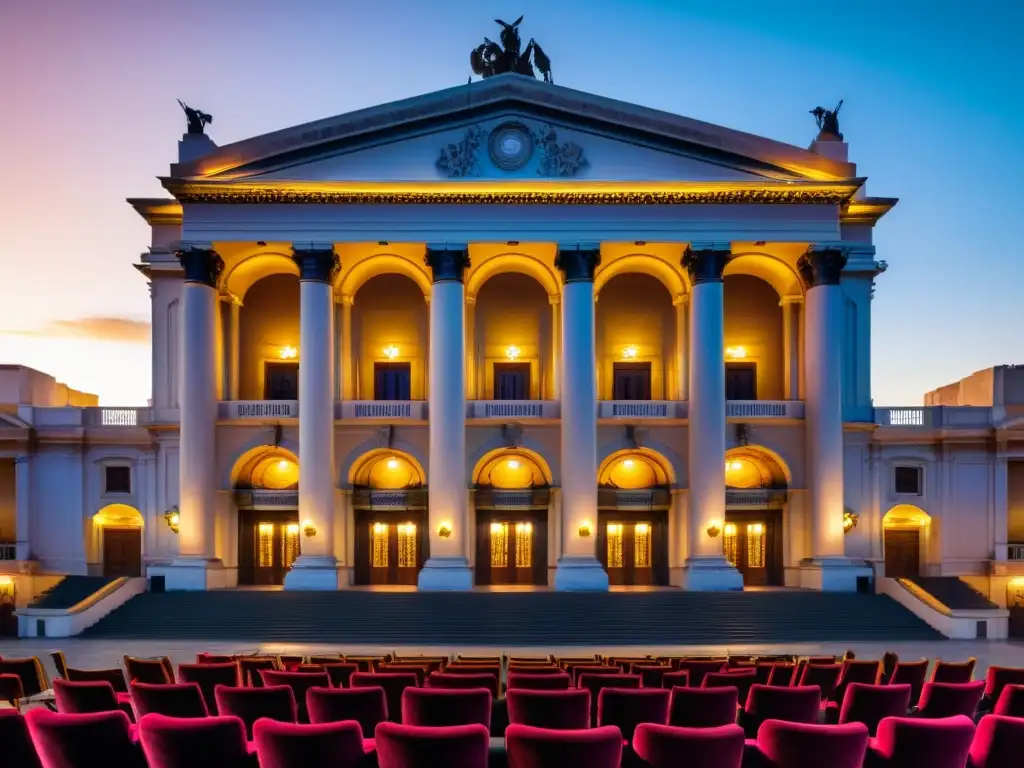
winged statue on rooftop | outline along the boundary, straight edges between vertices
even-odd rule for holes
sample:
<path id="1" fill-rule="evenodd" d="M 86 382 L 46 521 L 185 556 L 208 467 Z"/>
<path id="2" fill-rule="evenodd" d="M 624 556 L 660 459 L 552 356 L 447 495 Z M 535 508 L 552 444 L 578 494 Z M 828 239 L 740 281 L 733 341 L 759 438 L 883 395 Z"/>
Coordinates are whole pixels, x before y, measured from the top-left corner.
<path id="1" fill-rule="evenodd" d="M 814 115 L 819 131 L 819 137 L 826 136 L 833 136 L 842 141 L 843 136 L 839 129 L 838 114 L 843 104 L 843 100 L 840 100 L 835 109 L 829 110 L 819 106 L 809 112 Z"/>
<path id="2" fill-rule="evenodd" d="M 553 83 L 550 60 L 538 43 L 531 37 L 524 50 L 518 28 L 524 17 L 520 16 L 517 20 L 510 24 L 498 19 L 494 21 L 502 27 L 500 34 L 500 44 L 485 37 L 483 43 L 473 49 L 470 55 L 470 61 L 473 72 L 483 78 L 511 72 L 533 77 L 541 76 L 545 82 Z"/>
<path id="3" fill-rule="evenodd" d="M 190 134 L 204 134 L 205 125 L 212 123 L 212 115 L 190 107 L 179 99 L 178 100 L 179 104 L 185 113 L 187 121 L 187 132 Z"/>

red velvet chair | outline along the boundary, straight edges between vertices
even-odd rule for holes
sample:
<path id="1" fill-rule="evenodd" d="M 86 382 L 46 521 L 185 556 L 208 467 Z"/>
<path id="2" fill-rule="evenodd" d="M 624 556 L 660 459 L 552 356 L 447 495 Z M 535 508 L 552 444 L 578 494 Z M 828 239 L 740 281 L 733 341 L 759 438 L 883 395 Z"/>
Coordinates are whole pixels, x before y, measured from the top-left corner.
<path id="1" fill-rule="evenodd" d="M 438 728 L 422 727 L 392 723 L 380 723 L 375 730 L 375 743 L 379 768 L 439 768 L 443 766 L 453 768 L 488 768 L 489 732 L 484 726 L 477 724 Z"/>
<path id="2" fill-rule="evenodd" d="M 247 685 L 253 687 L 263 687 L 262 671 L 267 670 L 280 670 L 279 660 L 275 657 L 263 656 L 265 657 L 240 657 L 237 661 L 240 671 L 243 685 Z"/>
<path id="3" fill-rule="evenodd" d="M 750 687 L 756 683 L 756 671 L 752 668 L 746 669 L 742 668 L 720 673 L 709 673 L 705 675 L 701 685 L 702 689 L 712 688 L 733 687 L 737 689 L 739 701 L 745 701 Z"/>
<path id="4" fill-rule="evenodd" d="M 75 682 L 58 678 L 52 683 L 58 712 L 79 714 L 121 710 L 133 721 L 135 714 L 129 698 L 118 697 L 110 683 L 105 681 L 85 682 Z"/>
<path id="5" fill-rule="evenodd" d="M 572 667 L 570 671 L 573 686 L 579 687 L 580 677 L 585 674 L 593 675 L 597 674 L 606 675 L 611 675 L 622 674 L 622 670 L 618 666 L 612 665 L 591 664 L 589 665 L 577 665 Z"/>
<path id="6" fill-rule="evenodd" d="M 859 660 L 851 659 L 842 662 L 842 672 L 830 696 L 822 698 L 828 700 L 838 702 L 842 701 L 847 687 L 854 682 L 875 685 L 880 683 L 882 671 L 882 660 Z"/>
<path id="7" fill-rule="evenodd" d="M 13 709 L 0 709 L 0 765 L 16 768 L 43 768 L 33 742 L 27 725 L 23 716 Z"/>
<path id="8" fill-rule="evenodd" d="M 380 664 L 377 671 L 379 673 L 406 673 L 413 674 L 416 679 L 416 687 L 424 687 L 430 669 L 424 665 L 394 663 Z"/>
<path id="9" fill-rule="evenodd" d="M 84 670 L 66 667 L 64 677 L 70 682 L 93 682 L 102 681 L 109 682 L 116 693 L 128 693 L 128 686 L 123 670 L 118 667 L 107 669 Z"/>
<path id="10" fill-rule="evenodd" d="M 236 687 L 241 684 L 239 667 L 234 661 L 223 663 L 199 664 L 178 664 L 178 681 L 184 683 L 192 682 L 199 685 L 201 691 L 208 710 L 211 715 L 218 715 L 215 689 L 218 685 Z"/>
<path id="11" fill-rule="evenodd" d="M 238 717 L 246 727 L 247 739 L 251 741 L 253 737 L 253 726 L 257 720 L 262 719 L 287 723 L 297 723 L 298 713 L 293 691 L 289 686 L 267 686 L 260 688 L 237 686 L 216 685 L 214 692 L 218 711 L 222 715 Z"/>
<path id="12" fill-rule="evenodd" d="M 353 721 L 318 724 L 297 724 L 262 718 L 253 727 L 254 745 L 258 755 L 260 768 L 359 768 L 363 763 L 366 755 L 362 729 Z"/>
<path id="13" fill-rule="evenodd" d="M 709 728 L 735 724 L 737 719 L 738 697 L 737 689 L 732 687 L 703 689 L 678 686 L 671 689 L 671 693 L 668 724 L 675 727 L 696 728 Z"/>
<path id="14" fill-rule="evenodd" d="M 820 690 L 815 686 L 784 688 L 768 686 L 753 685 L 740 715 L 740 722 L 743 726 L 748 738 L 756 738 L 760 725 L 766 720 L 771 719 L 798 723 L 813 724 L 817 722 L 821 701 Z"/>
<path id="15" fill-rule="evenodd" d="M 286 685 L 292 689 L 297 708 L 298 722 L 303 723 L 309 722 L 308 714 L 306 706 L 306 692 L 310 689 L 316 687 L 330 688 L 330 679 L 327 672 L 291 672 L 272 670 L 262 670 L 261 675 L 265 686 L 275 686 Z"/>
<path id="16" fill-rule="evenodd" d="M 570 688 L 572 678 L 567 674 L 559 672 L 555 674 L 529 674 L 517 671 L 510 671 L 507 680 L 507 689 L 548 690 L 566 690 Z"/>
<path id="17" fill-rule="evenodd" d="M 640 689 L 640 676 L 619 674 L 584 674 L 579 677 L 578 688 L 590 690 L 591 698 L 591 724 L 596 724 L 599 695 L 601 691 L 606 688 Z"/>
<path id="18" fill-rule="evenodd" d="M 954 683 L 967 683 L 973 681 L 973 674 L 976 663 L 976 658 L 972 657 L 964 662 L 946 662 L 937 658 L 929 682 Z"/>
<path id="19" fill-rule="evenodd" d="M 25 697 L 31 697 L 49 689 L 50 685 L 48 678 L 40 660 L 36 657 L 28 657 L 26 658 L 0 658 L 0 675 L 12 674 L 18 676 L 21 680 Z"/>
<path id="20" fill-rule="evenodd" d="M 526 725 L 552 730 L 563 730 L 586 729 L 590 724 L 591 695 L 589 690 L 583 689 L 540 691 L 517 689 L 507 691 L 506 699 L 509 724 Z"/>
<path id="21" fill-rule="evenodd" d="M 408 687 L 403 691 L 401 699 L 402 723 L 409 725 L 428 727 L 438 727 L 477 724 L 490 728 L 493 699 L 490 691 L 486 688 L 468 689 L 437 689 Z"/>
<path id="22" fill-rule="evenodd" d="M 0 674 L 0 700 L 8 703 L 15 711 L 19 711 L 19 700 L 25 697 L 24 689 L 21 678 L 17 675 L 13 674 Z"/>
<path id="23" fill-rule="evenodd" d="M 1004 687 L 997 701 L 993 710 L 993 714 L 998 715 L 1024 718 L 1024 685 L 1015 685 L 1011 684 Z"/>
<path id="24" fill-rule="evenodd" d="M 325 663 L 321 664 L 322 669 L 328 674 L 330 681 L 332 687 L 341 688 L 351 687 L 351 678 L 358 671 L 358 665 L 354 663 L 340 662 Z"/>
<path id="25" fill-rule="evenodd" d="M 364 734 L 373 734 L 377 725 L 388 720 L 387 700 L 384 689 L 378 686 L 374 687 L 340 689 L 321 687 L 310 688 L 307 692 L 307 705 L 310 722 L 316 724 L 353 720 L 359 723 Z"/>
<path id="26" fill-rule="evenodd" d="M 55 713 L 43 708 L 37 708 L 27 713 L 25 719 L 39 758 L 44 768 L 98 768 L 108 766 L 120 768 L 146 768 L 146 762 L 141 751 L 132 736 L 132 727 L 126 714 L 120 711 L 79 714 Z M 164 768 L 152 764 L 149 768 Z M 18 764 L 10 764 L 12 768 Z"/>
<path id="27" fill-rule="evenodd" d="M 771 665 L 770 673 L 767 680 L 764 684 L 773 687 L 791 687 L 796 684 L 802 667 L 800 665 L 789 663 L 775 663 Z"/>
<path id="28" fill-rule="evenodd" d="M 887 684 L 909 684 L 911 688 L 911 705 L 916 705 L 919 700 L 928 673 L 929 661 L 927 658 L 917 661 L 897 661 L 894 669 Z"/>
<path id="29" fill-rule="evenodd" d="M 848 687 L 841 706 L 830 705 L 828 720 L 840 724 L 859 722 L 866 726 L 871 736 L 875 735 L 879 722 L 886 717 L 906 717 L 909 709 L 911 698 L 911 686 L 907 684 L 873 685 L 855 683 Z"/>
<path id="30" fill-rule="evenodd" d="M 145 658 L 126 656 L 124 658 L 124 665 L 130 683 L 135 682 L 150 684 L 169 684 L 175 682 L 173 668 L 169 657 Z"/>
<path id="31" fill-rule="evenodd" d="M 153 713 L 141 718 L 139 726 L 140 741 L 150 768 L 258 768 L 256 754 L 251 755 L 246 738 L 245 726 L 239 718 L 227 716 L 212 716 L 200 719 L 175 718 Z"/>
<path id="32" fill-rule="evenodd" d="M 225 655 L 213 654 L 201 652 L 196 652 L 196 664 L 220 664 L 234 662 L 235 660 L 233 656 L 229 655 Z"/>
<path id="33" fill-rule="evenodd" d="M 662 688 L 662 680 L 665 674 L 672 672 L 671 666 L 649 662 L 644 663 L 631 663 L 628 673 L 634 675 L 639 675 L 641 678 L 641 687 L 645 687 Z"/>
<path id="34" fill-rule="evenodd" d="M 689 672 L 689 685 L 693 687 L 700 687 L 705 675 L 711 672 L 719 672 L 724 670 L 727 666 L 727 661 L 718 659 L 685 659 L 681 660 L 677 671 L 685 671 Z"/>
<path id="35" fill-rule="evenodd" d="M 646 768 L 677 768 L 682 765 L 688 768 L 740 768 L 744 752 L 744 734 L 742 728 L 734 724 L 707 728 L 689 728 L 643 723 L 637 726 L 632 741 L 632 749 Z"/>
<path id="36" fill-rule="evenodd" d="M 352 676 L 352 687 L 380 687 L 384 689 L 387 702 L 388 719 L 392 722 L 401 722 L 402 707 L 401 703 L 404 690 L 410 687 L 416 687 L 417 678 L 414 674 L 405 672 L 401 673 L 365 673 L 359 672 Z"/>
<path id="37" fill-rule="evenodd" d="M 925 683 L 914 717 L 929 719 L 946 718 L 958 715 L 963 715 L 973 719 L 985 689 L 985 681 L 958 684 L 950 683 Z"/>
<path id="38" fill-rule="evenodd" d="M 969 768 L 1019 768 L 1024 760 L 1024 720 L 1013 717 L 994 715 L 986 715 L 978 723 L 970 749 L 968 764 Z"/>
<path id="39" fill-rule="evenodd" d="M 622 735 L 619 729 L 611 726 L 584 730 L 567 731 L 532 727 L 527 725 L 509 724 L 505 734 L 506 751 L 509 765 L 515 768 L 566 768 L 570 767 L 603 768 L 619 768 L 622 760 L 623 744 Z"/>
<path id="40" fill-rule="evenodd" d="M 689 687 L 690 683 L 690 675 L 689 671 L 684 670 L 682 671 L 666 672 L 661 679 L 661 687 L 671 690 L 677 687 Z"/>
<path id="41" fill-rule="evenodd" d="M 134 682 L 131 685 L 131 699 L 139 719 L 150 713 L 157 713 L 167 716 L 179 718 L 202 718 L 210 715 L 198 684 L 192 683 L 164 684 L 150 684 Z"/>
<path id="42" fill-rule="evenodd" d="M 671 692 L 665 689 L 653 688 L 635 690 L 619 688 L 605 688 L 599 691 L 596 723 L 598 727 L 605 726 L 617 726 L 627 742 L 631 740 L 637 726 L 641 723 L 650 723 L 666 725 L 668 721 Z"/>
<path id="43" fill-rule="evenodd" d="M 843 670 L 842 664 L 818 665 L 807 664 L 802 667 L 801 674 L 796 684 L 800 686 L 816 686 L 820 688 L 822 700 L 829 701 L 839 683 Z"/>
<path id="44" fill-rule="evenodd" d="M 861 723 L 851 723 L 840 725 L 824 725 L 767 720 L 760 726 L 755 743 L 755 754 L 762 760 L 752 759 L 746 762 L 767 764 L 773 768 L 819 768 L 825 764 L 830 768 L 861 768 L 868 745 L 869 736 L 867 727 Z"/>
<path id="45" fill-rule="evenodd" d="M 870 740 L 863 768 L 964 768 L 974 735 L 975 728 L 970 719 L 963 715 L 948 718 L 925 720 L 913 718 L 884 718 L 879 725 L 876 737 Z"/>
<path id="46" fill-rule="evenodd" d="M 493 698 L 499 698 L 499 678 L 489 673 L 473 674 L 460 673 L 454 674 L 434 672 L 427 678 L 426 686 L 430 688 L 457 689 L 466 689 L 485 688 L 489 690 Z"/>
<path id="47" fill-rule="evenodd" d="M 1018 685 L 1024 685 L 1024 669 L 1007 667 L 992 666 L 987 669 L 984 693 L 979 709 L 986 712 L 991 711 L 1006 686 L 1011 684 Z"/>
<path id="48" fill-rule="evenodd" d="M 560 667 L 554 664 L 521 664 L 510 663 L 508 667 L 508 673 L 522 674 L 549 675 L 563 674 L 564 672 Z"/>

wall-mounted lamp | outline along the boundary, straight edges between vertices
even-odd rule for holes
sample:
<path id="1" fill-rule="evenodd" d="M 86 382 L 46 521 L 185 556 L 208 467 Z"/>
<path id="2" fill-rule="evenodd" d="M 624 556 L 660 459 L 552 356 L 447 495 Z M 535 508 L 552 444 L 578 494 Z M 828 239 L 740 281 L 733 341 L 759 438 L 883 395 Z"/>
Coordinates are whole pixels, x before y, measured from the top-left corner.
<path id="1" fill-rule="evenodd" d="M 316 536 L 318 531 L 312 520 L 308 519 L 304 521 L 302 531 L 307 538 L 311 538 Z"/>
<path id="2" fill-rule="evenodd" d="M 397 358 L 399 354 L 399 349 L 396 345 L 392 344 L 383 348 L 382 352 L 384 356 L 390 360 L 393 360 Z"/>
<path id="3" fill-rule="evenodd" d="M 0 604 L 10 604 L 15 602 L 16 590 L 16 586 L 12 577 L 8 576 L 0 576 Z"/>
<path id="4" fill-rule="evenodd" d="M 859 515 L 854 512 L 845 511 L 843 515 L 843 529 L 844 535 L 850 533 L 855 528 L 856 528 L 859 521 Z"/>
<path id="5" fill-rule="evenodd" d="M 449 522 L 442 522 L 438 527 L 437 532 L 439 537 L 446 539 L 451 537 L 452 533 L 452 524 Z"/>
<path id="6" fill-rule="evenodd" d="M 173 506 L 164 513 L 164 518 L 167 525 L 175 534 L 179 533 L 180 521 L 180 514 L 177 506 Z"/>
<path id="7" fill-rule="evenodd" d="M 717 521 L 713 521 L 706 527 L 706 532 L 709 537 L 713 539 L 718 537 L 721 532 L 721 528 Z"/>
<path id="8" fill-rule="evenodd" d="M 637 358 L 638 350 L 636 345 L 628 345 L 623 348 L 622 353 L 622 358 L 625 360 L 634 360 Z"/>
<path id="9" fill-rule="evenodd" d="M 725 349 L 725 358 L 732 360 L 741 360 L 747 358 L 747 351 L 745 347 L 741 346 L 730 346 Z"/>
<path id="10" fill-rule="evenodd" d="M 578 536 L 582 538 L 588 538 L 591 534 L 591 524 L 589 521 L 585 521 L 579 525 L 578 530 Z"/>
<path id="11" fill-rule="evenodd" d="M 513 362 L 517 361 L 520 357 L 521 353 L 521 349 L 517 346 L 513 345 L 506 346 L 505 352 L 507 360 Z"/>
<path id="12" fill-rule="evenodd" d="M 278 354 L 280 359 L 285 360 L 292 360 L 297 359 L 298 352 L 295 346 L 286 345 L 281 347 Z"/>
<path id="13" fill-rule="evenodd" d="M 399 465 L 398 459 L 391 458 L 386 461 L 386 466 L 388 469 L 393 471 L 398 469 Z"/>

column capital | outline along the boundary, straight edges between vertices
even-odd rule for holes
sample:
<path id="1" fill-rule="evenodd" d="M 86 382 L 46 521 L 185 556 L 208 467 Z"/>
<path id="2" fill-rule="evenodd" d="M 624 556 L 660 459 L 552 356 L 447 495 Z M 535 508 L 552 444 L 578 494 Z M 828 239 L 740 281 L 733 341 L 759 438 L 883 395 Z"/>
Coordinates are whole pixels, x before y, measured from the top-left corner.
<path id="1" fill-rule="evenodd" d="M 681 306 L 685 307 L 689 302 L 689 294 L 685 293 L 681 293 L 674 296 L 672 302 L 674 306 Z"/>
<path id="2" fill-rule="evenodd" d="M 477 302 L 477 296 L 474 294 L 465 294 L 464 301 L 467 306 L 474 306 Z"/>
<path id="3" fill-rule="evenodd" d="M 185 281 L 200 283 L 214 288 L 224 267 L 223 261 L 217 252 L 211 248 L 207 248 L 184 245 L 175 253 L 185 273 Z"/>
<path id="4" fill-rule="evenodd" d="M 797 268 L 808 289 L 822 285 L 839 285 L 841 273 L 848 260 L 848 249 L 832 244 L 811 245 L 797 262 Z"/>
<path id="5" fill-rule="evenodd" d="M 593 282 L 596 267 L 600 262 L 600 250 L 596 248 L 582 249 L 578 247 L 565 249 L 559 248 L 555 259 L 555 265 L 562 273 L 565 283 L 578 282 Z"/>
<path id="6" fill-rule="evenodd" d="M 470 265 L 470 261 L 467 248 L 450 248 L 446 245 L 442 248 L 427 247 L 425 263 L 432 270 L 432 283 L 447 282 L 463 282 L 464 272 Z"/>
<path id="7" fill-rule="evenodd" d="M 306 246 L 293 245 L 292 258 L 299 268 L 299 280 L 332 283 L 341 267 L 339 258 L 335 253 L 332 245 L 318 245 L 311 243 Z"/>
<path id="8" fill-rule="evenodd" d="M 692 285 L 708 282 L 721 282 L 726 264 L 731 255 L 731 246 L 727 243 L 691 243 L 684 251 L 681 261 L 682 268 L 687 269 Z"/>

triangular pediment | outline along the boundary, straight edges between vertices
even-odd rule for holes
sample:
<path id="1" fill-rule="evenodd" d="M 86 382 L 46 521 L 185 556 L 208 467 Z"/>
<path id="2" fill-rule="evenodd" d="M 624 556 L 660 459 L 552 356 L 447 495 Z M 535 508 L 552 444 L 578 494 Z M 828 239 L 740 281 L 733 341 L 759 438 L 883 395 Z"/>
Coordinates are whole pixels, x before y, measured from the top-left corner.
<path id="1" fill-rule="evenodd" d="M 220 147 L 196 161 L 172 166 L 172 179 L 200 182 L 390 182 L 421 182 L 463 180 L 534 181 L 541 179 L 593 181 L 711 182 L 822 181 L 852 179 L 852 165 L 836 162 L 808 150 L 680 116 L 568 89 L 517 75 L 503 75 L 475 83 L 317 121 Z"/>

